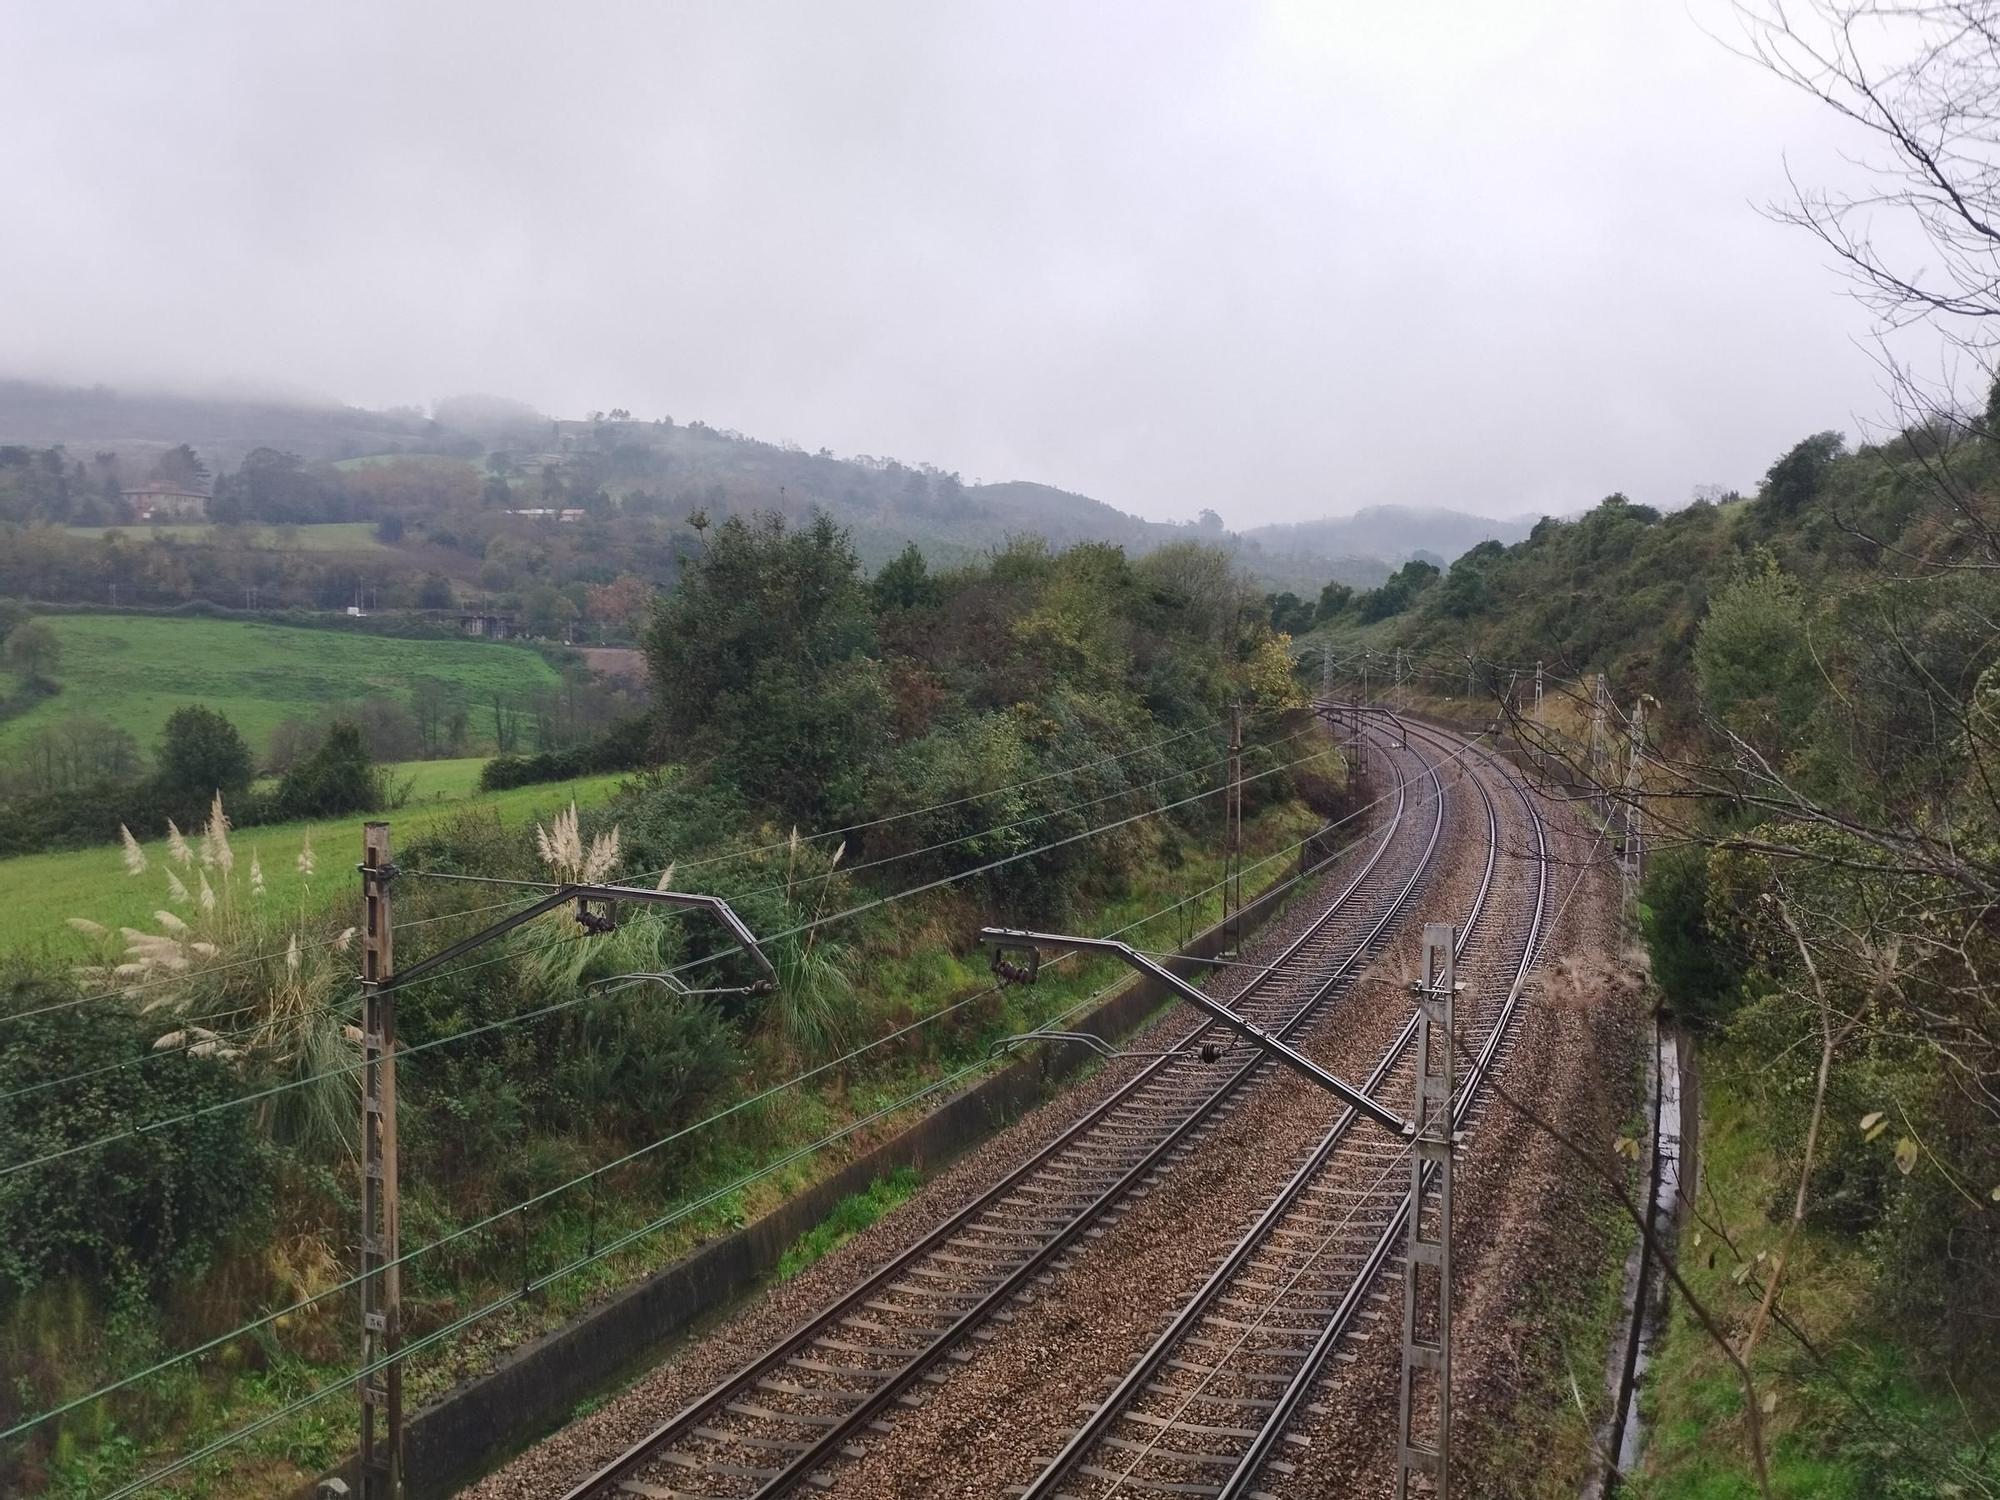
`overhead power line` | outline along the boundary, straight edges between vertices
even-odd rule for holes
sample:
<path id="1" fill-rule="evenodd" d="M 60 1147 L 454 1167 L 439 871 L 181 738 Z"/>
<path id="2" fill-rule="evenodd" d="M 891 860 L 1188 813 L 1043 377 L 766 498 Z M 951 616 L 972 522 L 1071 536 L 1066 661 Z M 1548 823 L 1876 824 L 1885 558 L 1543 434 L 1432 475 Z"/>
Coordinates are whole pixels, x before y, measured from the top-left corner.
<path id="1" fill-rule="evenodd" d="M 999 869 L 1031 857 L 1183 807 L 1220 793 L 1220 787 L 1161 805 L 884 896 L 873 898 L 763 937 L 763 941 L 774 942 L 854 917 L 875 909 Z M 344 1064 L 160 1120 L 134 1126 L 0 1168 L 1 1179 L 110 1144 L 167 1129 L 229 1109 L 280 1095 L 324 1080 L 358 1072 L 367 1064 L 360 1058 Z M 422 1042 L 397 1047 L 398 1061 L 446 1045 L 562 1012 L 598 997 L 587 991 L 568 999 Z M 664 971 L 675 976 L 742 951 L 734 944 Z M 1330 746 L 1243 779 L 1247 782 L 1261 779 L 1335 752 Z M 427 983 L 521 955 L 503 952 L 495 957 L 452 968 L 417 981 Z"/>
<path id="2" fill-rule="evenodd" d="M 374 1273 L 407 1263 L 507 1219 L 769 1099 L 941 1019 L 997 992 L 998 984 L 967 995 L 951 1005 L 864 1043 L 839 1057 L 806 1070 L 608 1162 L 402 1254 Z M 22 1421 L 0 1433 L 1 1442 L 280 1320 L 352 1289 L 364 1278 L 356 1275 L 143 1369 Z M 1108 939 L 1122 936 L 1220 890 L 1225 882 L 1220 879 L 1105 934 Z M 1122 979 L 1092 992 L 1070 1009 L 1019 1036 L 1051 1028 L 1128 981 Z M 1253 870 L 1291 855 L 1325 830 L 1320 830 L 1246 866 Z M 952 1081 L 996 1060 L 992 1051 L 942 1082 Z M 796 1157 L 797 1153 L 760 1168 L 743 1182 L 777 1169 Z M 1051 961 L 1051 968 L 1078 955 L 1068 952 Z M 843 1133 L 878 1118 L 879 1114 L 847 1126 Z M 939 1086 L 933 1083 L 908 1098 L 915 1099 Z M 259 1428 L 254 1425 L 238 1432 L 231 1442 Z M 1335 861 L 1348 857 L 1355 845 L 1334 856 Z M 704 1198 L 684 1210 L 690 1212 L 710 1201 Z M 1294 883 L 1301 877 L 1296 875 L 1270 889 Z M 1349 815 L 1350 819 L 1377 804 L 1373 803 Z M 149 1480 L 163 1477 L 172 1470 L 149 1475 Z M 891 1113 L 905 1106 L 901 1103 L 887 1107 Z M 802 1150 L 818 1150 L 825 1141 Z M 738 1183 L 717 1192 L 733 1192 Z"/>

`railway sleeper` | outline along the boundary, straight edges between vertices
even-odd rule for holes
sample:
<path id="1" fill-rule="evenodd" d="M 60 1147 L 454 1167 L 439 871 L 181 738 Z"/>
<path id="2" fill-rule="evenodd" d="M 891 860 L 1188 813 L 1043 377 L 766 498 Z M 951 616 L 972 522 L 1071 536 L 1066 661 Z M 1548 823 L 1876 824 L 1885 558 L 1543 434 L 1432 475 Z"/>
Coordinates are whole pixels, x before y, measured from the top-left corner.
<path id="1" fill-rule="evenodd" d="M 1113 1482 L 1113 1486 L 1159 1494 L 1212 1496 L 1220 1493 L 1220 1485 L 1146 1480 L 1096 1465 L 1083 1464 L 1078 1466 L 1078 1472 Z"/>

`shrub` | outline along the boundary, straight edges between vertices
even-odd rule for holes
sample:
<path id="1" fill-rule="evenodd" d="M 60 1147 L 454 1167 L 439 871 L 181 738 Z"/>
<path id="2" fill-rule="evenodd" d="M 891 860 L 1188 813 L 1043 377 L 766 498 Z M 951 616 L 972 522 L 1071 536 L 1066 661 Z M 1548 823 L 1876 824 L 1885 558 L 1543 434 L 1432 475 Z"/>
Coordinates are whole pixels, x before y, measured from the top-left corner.
<path id="1" fill-rule="evenodd" d="M 385 801 L 381 775 L 373 766 L 358 728 L 349 721 L 337 721 L 314 751 L 287 770 L 271 803 L 271 816 L 277 820 L 323 817 L 379 809 Z"/>
<path id="2" fill-rule="evenodd" d="M 483 790 L 494 791 L 534 784 L 568 780 L 591 774 L 641 768 L 653 759 L 653 722 L 649 716 L 637 715 L 615 722 L 602 736 L 585 744 L 558 751 L 547 751 L 531 755 L 500 755 L 489 760 L 481 769 L 480 785 Z"/>
<path id="3" fill-rule="evenodd" d="M 1738 1004 L 1743 962 L 1731 943 L 1711 927 L 1707 914 L 1709 887 L 1707 860 L 1700 849 L 1663 850 L 1653 861 L 1641 893 L 1642 927 L 1648 946 L 1654 980 L 1671 1008 L 1695 1027 L 1711 1027 L 1726 1019 Z"/>
<path id="4" fill-rule="evenodd" d="M 97 1285 L 136 1276 L 153 1289 L 197 1273 L 229 1234 L 251 1229 L 269 1191 L 269 1162 L 248 1109 L 222 1109 L 0 1178 L 0 1302 L 13 1299 L 46 1279 L 74 1273 Z M 247 1086 L 227 1063 L 183 1051 L 155 1054 L 149 1038 L 122 1009 L 79 1005 L 31 1016 L 17 1014 L 73 998 L 66 986 L 16 974 L 0 983 L 0 1007 L 11 1014 L 0 1034 L 0 1123 L 0 1158 L 12 1164 L 54 1153 L 148 1122 L 173 1119 L 237 1097 Z M 31 1092 L 16 1092 L 59 1074 L 85 1076 Z"/>

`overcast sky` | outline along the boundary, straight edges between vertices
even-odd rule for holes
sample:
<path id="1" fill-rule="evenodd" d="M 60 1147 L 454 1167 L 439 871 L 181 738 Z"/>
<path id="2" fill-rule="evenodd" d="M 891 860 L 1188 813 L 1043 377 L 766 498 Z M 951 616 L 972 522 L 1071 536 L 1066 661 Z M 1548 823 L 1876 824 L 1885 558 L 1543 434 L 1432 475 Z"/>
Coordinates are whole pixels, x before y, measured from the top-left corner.
<path id="1" fill-rule="evenodd" d="M 1784 156 L 1808 180 L 1839 170 L 1836 123 L 1702 34 L 1727 22 L 1717 3 L 1608 0 L 1302 4 L 730 3 L 95 4 L 0 6 L 0 125 L 9 209 L 0 242 L 0 372 L 109 383 L 268 382 L 377 406 L 490 390 L 566 416 L 613 406 L 730 426 L 760 437 L 935 462 L 971 478 L 1038 478 L 1167 520 L 1213 505 L 1234 526 L 1336 513 L 1374 502 L 1440 503 L 1495 515 L 1577 509 L 1613 489 L 1675 505 L 1699 482 L 1750 485 L 1779 451 L 1810 431 L 1874 419 L 1885 409 L 1857 311 L 1812 243 L 1755 212 L 1784 188 Z"/>

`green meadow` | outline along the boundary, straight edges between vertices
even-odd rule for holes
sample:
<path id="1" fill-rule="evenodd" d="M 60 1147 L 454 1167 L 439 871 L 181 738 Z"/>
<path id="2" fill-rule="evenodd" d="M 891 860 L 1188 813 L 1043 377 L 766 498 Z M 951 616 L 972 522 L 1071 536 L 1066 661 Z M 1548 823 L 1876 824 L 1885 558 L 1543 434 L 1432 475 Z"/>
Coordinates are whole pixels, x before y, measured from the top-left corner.
<path id="1" fill-rule="evenodd" d="M 137 543 L 162 538 L 197 544 L 225 545 L 258 550 L 280 550 L 332 552 L 384 551 L 389 550 L 376 536 L 373 522 L 325 523 L 283 526 L 251 525 L 229 527 L 207 522 L 165 523 L 107 527 L 65 527 L 71 536 L 97 538 L 114 533 Z"/>
<path id="2" fill-rule="evenodd" d="M 484 724 L 479 708 L 497 695 L 558 682 L 558 674 L 545 657 L 528 646 L 469 640 L 418 640 L 245 621 L 115 615 L 57 614 L 42 617 L 59 638 L 61 654 L 53 675 L 62 690 L 0 723 L 0 752 L 34 730 L 82 713 L 97 716 L 129 731 L 149 754 L 171 712 L 185 704 L 201 702 L 230 718 L 259 755 L 267 749 L 272 731 L 287 718 L 313 716 L 328 704 L 384 694 L 408 701 L 414 678 L 431 677 L 458 684 L 472 706 L 472 732 L 477 739 Z M 0 690 L 14 691 L 14 679 L 0 675 Z"/>
<path id="3" fill-rule="evenodd" d="M 70 917 L 83 917 L 112 929 L 124 926 L 153 928 L 152 912 L 174 906 L 165 872 L 172 870 L 190 885 L 195 878 L 170 860 L 164 829 L 137 829 L 149 867 L 140 875 L 129 874 L 119 845 L 0 859 L 0 951 L 20 948 L 82 958 L 90 944 L 65 924 Z M 239 894 L 247 889 L 250 858 L 256 856 L 266 888 L 263 900 L 276 906 L 320 906 L 335 899 L 359 899 L 354 869 L 360 855 L 362 815 L 243 828 L 231 832 Z M 573 800 L 584 807 L 605 801 L 623 777 L 609 774 L 488 793 L 472 792 L 478 760 L 430 762 L 388 767 L 393 786 L 416 776 L 431 781 L 426 795 L 414 791 L 405 806 L 377 815 L 388 820 L 399 843 L 469 809 L 491 814 L 510 825 L 547 820 Z M 298 858 L 310 837 L 315 872 L 301 872 Z M 465 789 L 454 795 L 448 788 L 454 781 Z"/>

